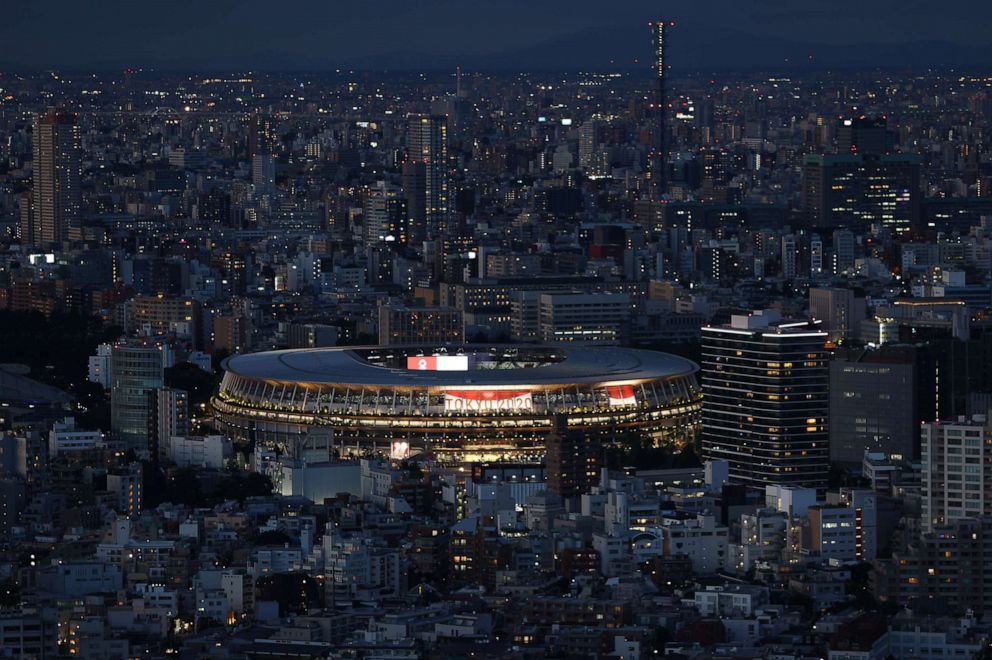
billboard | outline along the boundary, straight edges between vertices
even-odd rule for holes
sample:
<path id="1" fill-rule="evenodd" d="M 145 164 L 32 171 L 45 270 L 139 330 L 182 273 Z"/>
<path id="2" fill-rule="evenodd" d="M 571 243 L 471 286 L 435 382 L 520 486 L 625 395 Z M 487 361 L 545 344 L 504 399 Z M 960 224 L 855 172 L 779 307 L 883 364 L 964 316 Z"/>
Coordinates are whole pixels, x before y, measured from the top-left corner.
<path id="1" fill-rule="evenodd" d="M 469 368 L 469 358 L 465 355 L 435 355 L 431 356 L 407 356 L 407 370 L 432 371 L 467 371 Z"/>
<path id="2" fill-rule="evenodd" d="M 533 412 L 533 402 L 531 392 L 527 390 L 449 390 L 445 392 L 444 407 L 445 412 Z"/>
<path id="3" fill-rule="evenodd" d="M 609 399 L 609 405 L 612 407 L 633 406 L 637 404 L 634 387 L 633 385 L 621 385 L 617 386 L 609 386 L 606 388 Z"/>

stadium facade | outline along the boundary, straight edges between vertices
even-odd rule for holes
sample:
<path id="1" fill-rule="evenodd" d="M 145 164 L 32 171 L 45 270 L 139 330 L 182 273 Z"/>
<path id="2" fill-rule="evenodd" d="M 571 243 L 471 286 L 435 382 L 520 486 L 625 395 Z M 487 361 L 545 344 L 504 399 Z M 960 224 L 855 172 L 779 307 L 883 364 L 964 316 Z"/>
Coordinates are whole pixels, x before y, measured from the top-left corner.
<path id="1" fill-rule="evenodd" d="M 602 435 L 605 441 L 641 439 L 677 448 L 697 439 L 701 402 L 695 362 L 660 352 L 611 347 L 463 346 L 438 350 L 424 347 L 361 347 L 290 350 L 232 356 L 224 362 L 225 375 L 212 404 L 216 426 L 233 438 L 289 452 L 313 426 L 333 429 L 335 447 L 341 455 L 388 455 L 397 459 L 426 452 L 438 460 L 451 463 L 500 460 L 542 461 L 546 439 L 563 415 L 569 428 Z"/>

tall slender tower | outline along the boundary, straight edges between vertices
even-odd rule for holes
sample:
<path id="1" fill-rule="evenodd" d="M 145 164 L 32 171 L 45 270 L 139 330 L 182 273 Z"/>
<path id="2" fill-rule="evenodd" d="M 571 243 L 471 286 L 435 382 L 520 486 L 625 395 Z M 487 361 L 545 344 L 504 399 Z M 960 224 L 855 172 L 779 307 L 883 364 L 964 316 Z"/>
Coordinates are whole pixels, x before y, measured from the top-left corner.
<path id="1" fill-rule="evenodd" d="M 142 452 L 149 450 L 149 390 L 164 387 L 164 370 L 170 363 L 168 350 L 153 345 L 121 344 L 113 346 L 111 354 L 111 429 L 114 437 L 124 442 L 127 448 Z"/>
<path id="2" fill-rule="evenodd" d="M 658 89 L 657 94 L 658 126 L 658 134 L 655 147 L 657 151 L 654 159 L 655 171 L 653 175 L 657 197 L 661 197 L 668 192 L 667 169 L 667 92 L 666 88 L 667 76 L 667 29 L 674 24 L 664 20 L 659 20 L 652 24 L 652 28 L 654 44 L 654 65 L 656 72 Z"/>
<path id="3" fill-rule="evenodd" d="M 410 160 L 424 163 L 425 176 L 424 205 L 426 232 L 430 237 L 443 236 L 447 230 L 447 224 L 449 212 L 448 152 L 447 137 L 447 117 L 442 115 L 422 115 L 412 114 L 407 116 L 407 153 Z M 421 228 L 413 227 L 410 232 L 414 236 L 419 236 L 422 232 Z"/>
<path id="4" fill-rule="evenodd" d="M 409 217 L 408 228 L 408 242 L 419 247 L 426 238 L 426 215 L 427 201 L 426 196 L 427 176 L 425 163 L 421 160 L 416 160 L 411 157 L 403 163 L 401 177 L 403 193 L 407 203 L 407 210 Z"/>
<path id="5" fill-rule="evenodd" d="M 33 209 L 28 210 L 29 226 L 25 232 L 22 222 L 22 240 L 34 244 L 57 243 L 67 239 L 69 228 L 79 224 L 81 212 L 81 178 L 80 133 L 74 114 L 50 107 L 45 113 L 35 116 L 33 124 Z"/>

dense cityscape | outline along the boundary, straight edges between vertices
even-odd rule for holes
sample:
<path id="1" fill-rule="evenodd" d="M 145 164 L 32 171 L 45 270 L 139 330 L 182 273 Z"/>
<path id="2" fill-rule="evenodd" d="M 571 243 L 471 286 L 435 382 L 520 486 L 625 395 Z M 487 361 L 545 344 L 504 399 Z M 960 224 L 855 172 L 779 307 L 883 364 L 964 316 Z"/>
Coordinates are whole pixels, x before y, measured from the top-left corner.
<path id="1" fill-rule="evenodd" d="M 105 660 L 152 658 L 501 658 L 860 660 L 992 658 L 992 75 L 965 69 L 891 70 L 783 66 L 781 71 L 694 70 L 668 42 L 677 25 L 666 19 L 644 28 L 642 61 L 591 71 L 359 70 L 190 74 L 150 69 L 0 72 L 0 657 Z"/>

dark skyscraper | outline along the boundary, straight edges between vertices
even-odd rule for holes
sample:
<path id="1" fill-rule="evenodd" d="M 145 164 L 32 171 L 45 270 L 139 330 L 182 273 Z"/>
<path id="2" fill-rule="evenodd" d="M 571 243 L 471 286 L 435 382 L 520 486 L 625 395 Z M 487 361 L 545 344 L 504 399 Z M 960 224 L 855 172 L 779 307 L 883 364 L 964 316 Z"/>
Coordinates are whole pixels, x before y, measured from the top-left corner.
<path id="1" fill-rule="evenodd" d="M 410 114 L 407 118 L 407 129 L 406 142 L 408 159 L 424 163 L 424 197 L 424 211 L 427 234 L 431 236 L 442 234 L 446 231 L 449 211 L 449 184 L 447 172 L 448 151 L 447 138 L 447 118 L 443 116 Z"/>
<path id="2" fill-rule="evenodd" d="M 892 152 L 892 139 L 888 130 L 886 117 L 872 117 L 860 116 L 853 118 L 843 118 L 839 120 L 837 131 L 837 148 L 839 153 L 872 154 L 880 155 Z"/>
<path id="3" fill-rule="evenodd" d="M 404 196 L 406 200 L 409 218 L 410 242 L 418 246 L 426 237 L 426 167 L 424 161 L 408 159 L 402 166 L 402 187 Z"/>
<path id="4" fill-rule="evenodd" d="M 807 156 L 804 163 L 802 195 L 802 208 L 807 222 L 814 227 L 843 227 L 862 232 L 876 224 L 898 233 L 907 232 L 917 220 L 920 194 L 920 158 L 916 155 L 885 155 L 839 154 Z"/>
<path id="5" fill-rule="evenodd" d="M 250 120 L 248 132 L 248 149 L 250 158 L 259 155 L 271 155 L 275 153 L 277 140 L 275 128 L 271 118 L 256 110 Z"/>
<path id="6" fill-rule="evenodd" d="M 79 225 L 81 210 L 81 181 L 80 134 L 74 114 L 51 107 L 47 112 L 35 116 L 33 130 L 33 194 L 24 202 L 32 205 L 22 213 L 21 239 L 27 244 L 50 244 L 67 240 L 69 227 Z"/>
<path id="7" fill-rule="evenodd" d="M 918 455 L 918 440 L 920 431 L 917 388 L 916 348 L 904 345 L 871 350 L 865 349 L 840 350 L 830 364 L 830 461 L 854 464 L 860 464 L 866 451 L 897 454 L 909 459 Z"/>
<path id="8" fill-rule="evenodd" d="M 591 487 L 597 483 L 602 463 L 602 447 L 599 437 L 593 434 L 579 430 L 569 430 L 566 416 L 556 416 L 554 420 L 555 429 L 547 438 L 546 464 L 549 489 L 557 493 L 563 498 L 568 499 L 588 492 Z"/>

